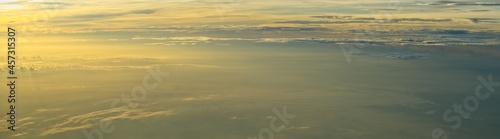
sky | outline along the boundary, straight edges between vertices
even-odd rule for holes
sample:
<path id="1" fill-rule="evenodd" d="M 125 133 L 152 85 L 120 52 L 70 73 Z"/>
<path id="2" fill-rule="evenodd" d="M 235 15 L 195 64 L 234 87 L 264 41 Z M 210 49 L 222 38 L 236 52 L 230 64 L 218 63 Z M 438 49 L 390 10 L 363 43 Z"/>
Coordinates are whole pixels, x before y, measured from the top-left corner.
<path id="1" fill-rule="evenodd" d="M 95 134 L 90 137 L 86 133 L 101 133 L 103 139 L 195 139 L 199 138 L 218 139 L 250 139 L 254 138 L 297 139 L 311 138 L 320 139 L 342 138 L 347 139 L 433 138 L 433 131 L 442 130 L 450 139 L 499 138 L 500 121 L 496 118 L 500 114 L 498 93 L 480 102 L 477 110 L 470 112 L 472 116 L 456 116 L 463 121 L 457 129 L 453 128 L 454 120 L 443 118 L 444 113 L 475 93 L 481 77 L 496 81 L 500 74 L 500 26 L 500 1 L 496 0 L 348 0 L 135 0 L 125 1 L 113 0 L 103 1 L 89 0 L 81 1 L 43 0 L 0 0 L 0 25 L 4 28 L 11 27 L 17 29 L 17 66 L 19 73 L 18 132 L 6 130 L 7 122 L 0 122 L 0 138 L 31 139 L 83 139 L 100 138 Z M 137 86 L 145 86 L 144 81 L 157 84 L 138 98 L 137 94 L 131 94 Z M 277 113 L 284 111 L 292 115 L 286 123 Z M 2 62 L 0 70 L 2 77 L 7 76 L 7 64 Z M 98 128 L 108 122 L 114 129 L 108 132 Z M 164 76 L 151 73 L 156 70 L 169 74 Z M 276 128 L 270 127 L 270 121 L 279 121 Z M 8 111 L 1 101 L 0 112 Z M 0 115 L 0 120 L 7 119 L 7 115 Z M 0 86 L 0 90 L 7 90 L 6 86 Z M 8 97 L 2 92 L 0 98 Z"/>

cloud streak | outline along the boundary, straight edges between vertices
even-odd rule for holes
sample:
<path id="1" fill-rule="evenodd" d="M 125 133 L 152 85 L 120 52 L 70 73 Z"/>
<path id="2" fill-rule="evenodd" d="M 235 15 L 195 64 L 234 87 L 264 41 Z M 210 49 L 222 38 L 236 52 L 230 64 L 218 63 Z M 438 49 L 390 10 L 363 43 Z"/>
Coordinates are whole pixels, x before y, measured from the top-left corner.
<path id="1" fill-rule="evenodd" d="M 66 117 L 68 118 L 62 120 L 63 122 L 53 125 L 44 130 L 40 135 L 44 136 L 61 133 L 71 131 L 88 128 L 90 128 L 94 126 L 101 121 L 105 121 L 122 120 L 126 119 L 131 120 L 138 120 L 151 117 L 162 116 L 169 116 L 177 113 L 173 111 L 155 111 L 151 112 L 138 109 L 133 109 L 125 110 L 122 108 L 114 108 L 112 109 L 102 110 L 79 115 L 72 116 Z"/>

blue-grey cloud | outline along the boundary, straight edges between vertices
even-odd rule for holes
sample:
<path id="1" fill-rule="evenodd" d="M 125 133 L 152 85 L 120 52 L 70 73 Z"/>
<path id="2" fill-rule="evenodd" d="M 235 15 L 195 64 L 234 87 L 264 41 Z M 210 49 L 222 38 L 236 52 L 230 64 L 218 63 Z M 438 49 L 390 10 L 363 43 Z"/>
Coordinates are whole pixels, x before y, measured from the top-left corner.
<path id="1" fill-rule="evenodd" d="M 274 23 L 291 24 L 339 24 L 362 23 L 399 23 L 414 22 L 431 23 L 454 22 L 459 22 L 482 23 L 495 23 L 499 21 L 499 19 L 495 18 L 464 18 L 460 19 L 452 18 L 399 18 L 381 19 L 361 17 L 345 16 L 311 16 L 311 18 L 315 18 L 326 19 L 324 20 L 301 20 L 279 21 Z"/>
<path id="2" fill-rule="evenodd" d="M 500 6 L 500 3 L 496 2 L 469 2 L 461 1 L 457 1 L 441 0 L 443 1 L 438 1 L 434 3 L 429 4 L 432 5 L 438 5 L 455 6 Z"/>

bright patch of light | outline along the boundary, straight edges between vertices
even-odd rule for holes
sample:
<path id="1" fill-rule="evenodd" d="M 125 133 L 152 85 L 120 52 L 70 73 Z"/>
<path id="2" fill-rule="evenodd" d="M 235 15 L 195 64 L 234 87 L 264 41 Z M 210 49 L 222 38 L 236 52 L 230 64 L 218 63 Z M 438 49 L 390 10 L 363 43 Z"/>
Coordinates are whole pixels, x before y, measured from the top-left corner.
<path id="1" fill-rule="evenodd" d="M 0 0 L 0 2 L 15 2 L 15 0 Z"/>

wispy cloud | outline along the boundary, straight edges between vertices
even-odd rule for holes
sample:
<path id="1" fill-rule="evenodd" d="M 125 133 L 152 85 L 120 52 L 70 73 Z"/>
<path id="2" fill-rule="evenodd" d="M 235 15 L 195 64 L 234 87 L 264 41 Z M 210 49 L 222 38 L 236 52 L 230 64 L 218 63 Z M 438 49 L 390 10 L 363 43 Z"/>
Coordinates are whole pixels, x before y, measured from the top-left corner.
<path id="1" fill-rule="evenodd" d="M 119 17 L 127 15 L 140 14 L 152 14 L 156 12 L 156 9 L 148 9 L 144 10 L 137 10 L 125 12 L 109 13 L 103 13 L 87 14 L 70 16 L 69 18 L 71 19 L 80 20 L 89 20 L 104 19 L 108 19 L 114 17 Z"/>
<path id="2" fill-rule="evenodd" d="M 70 116 L 60 121 L 63 121 L 53 125 L 45 129 L 40 135 L 44 136 L 71 131 L 82 129 L 89 128 L 94 126 L 101 121 L 107 121 L 123 119 L 136 120 L 157 116 L 167 116 L 177 114 L 173 111 L 155 111 L 151 112 L 140 109 L 132 109 L 126 110 L 122 108 L 114 108 L 112 109 L 102 110 L 74 116 Z"/>

